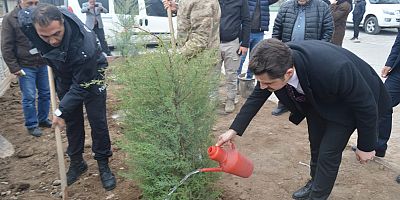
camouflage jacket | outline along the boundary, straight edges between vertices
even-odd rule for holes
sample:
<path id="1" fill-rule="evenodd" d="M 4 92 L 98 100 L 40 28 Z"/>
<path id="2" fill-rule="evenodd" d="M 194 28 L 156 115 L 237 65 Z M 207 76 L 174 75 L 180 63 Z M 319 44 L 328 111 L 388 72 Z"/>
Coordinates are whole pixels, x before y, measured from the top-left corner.
<path id="1" fill-rule="evenodd" d="M 177 41 L 179 46 L 179 50 L 183 53 L 182 54 L 188 57 L 192 57 L 205 49 L 209 49 L 213 48 L 218 49 L 220 41 L 219 34 L 220 17 L 221 13 L 219 4 L 218 0 L 205 0 L 201 1 L 195 0 L 181 0 L 179 3 L 179 9 L 177 15 Z"/>

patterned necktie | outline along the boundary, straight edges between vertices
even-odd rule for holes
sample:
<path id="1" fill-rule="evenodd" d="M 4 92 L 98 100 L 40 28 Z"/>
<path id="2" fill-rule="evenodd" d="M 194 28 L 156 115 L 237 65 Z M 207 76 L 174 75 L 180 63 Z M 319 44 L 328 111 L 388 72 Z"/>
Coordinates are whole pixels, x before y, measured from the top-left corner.
<path id="1" fill-rule="evenodd" d="M 305 95 L 298 92 L 297 91 L 292 85 L 288 84 L 286 84 L 286 87 L 285 85 L 288 94 L 291 99 L 298 102 L 305 102 L 306 100 L 306 99 Z"/>

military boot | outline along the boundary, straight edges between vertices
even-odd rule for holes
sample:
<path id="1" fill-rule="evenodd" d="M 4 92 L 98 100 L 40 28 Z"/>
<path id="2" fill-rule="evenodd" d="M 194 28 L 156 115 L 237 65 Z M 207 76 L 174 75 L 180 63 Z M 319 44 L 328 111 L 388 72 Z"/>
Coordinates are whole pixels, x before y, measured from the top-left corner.
<path id="1" fill-rule="evenodd" d="M 71 162 L 67 173 L 67 185 L 69 186 L 78 180 L 79 176 L 80 176 L 85 172 L 87 171 L 88 167 L 86 163 L 83 159 L 79 159 L 73 160 L 71 158 Z"/>
<path id="2" fill-rule="evenodd" d="M 116 180 L 114 175 L 111 171 L 108 165 L 108 159 L 104 159 L 100 160 L 97 160 L 98 164 L 100 175 L 101 180 L 104 188 L 108 191 L 113 190 L 116 186 Z"/>

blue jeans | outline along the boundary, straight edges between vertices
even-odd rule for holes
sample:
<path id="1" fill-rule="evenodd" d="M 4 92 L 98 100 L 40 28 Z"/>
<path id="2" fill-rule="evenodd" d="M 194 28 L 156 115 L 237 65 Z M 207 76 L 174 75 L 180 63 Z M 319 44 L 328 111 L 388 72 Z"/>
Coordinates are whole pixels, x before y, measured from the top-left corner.
<path id="1" fill-rule="evenodd" d="M 27 75 L 19 77 L 19 83 L 22 94 L 22 102 L 23 110 L 25 121 L 25 126 L 28 128 L 32 128 L 37 127 L 39 122 L 43 122 L 47 120 L 49 111 L 50 101 L 50 91 L 49 87 L 47 65 L 33 68 L 27 67 L 21 67 Z M 38 109 L 36 112 L 36 91 L 38 95 Z"/>
<path id="2" fill-rule="evenodd" d="M 258 33 L 251 33 L 250 36 L 250 41 L 249 43 L 250 45 L 248 53 L 250 53 L 255 46 L 262 40 L 263 40 L 264 36 L 264 32 L 260 32 Z M 245 62 L 247 55 L 247 53 L 243 55 L 241 55 L 241 58 L 240 65 L 237 71 L 237 73 L 239 76 L 242 72 L 243 63 Z M 251 79 L 253 75 L 249 70 L 247 70 L 247 74 L 246 78 Z"/>

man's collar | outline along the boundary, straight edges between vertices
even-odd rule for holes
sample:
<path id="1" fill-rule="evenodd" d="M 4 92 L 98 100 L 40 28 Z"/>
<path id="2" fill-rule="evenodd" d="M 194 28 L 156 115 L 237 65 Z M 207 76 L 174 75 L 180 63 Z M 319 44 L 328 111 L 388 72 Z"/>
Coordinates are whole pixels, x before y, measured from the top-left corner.
<path id="1" fill-rule="evenodd" d="M 290 78 L 287 83 L 288 84 L 296 88 L 298 87 L 299 83 L 299 81 L 295 68 L 293 68 L 294 70 L 293 69 L 293 74 Z"/>

